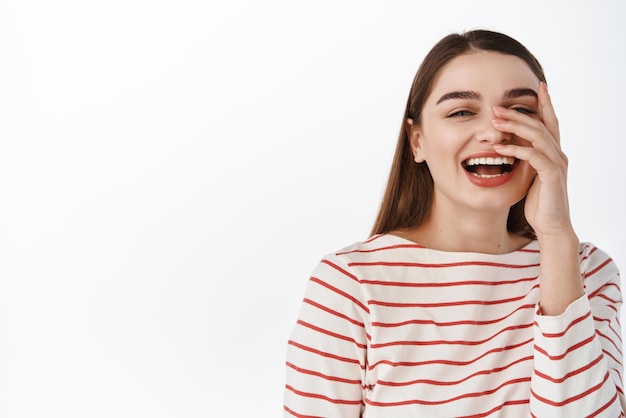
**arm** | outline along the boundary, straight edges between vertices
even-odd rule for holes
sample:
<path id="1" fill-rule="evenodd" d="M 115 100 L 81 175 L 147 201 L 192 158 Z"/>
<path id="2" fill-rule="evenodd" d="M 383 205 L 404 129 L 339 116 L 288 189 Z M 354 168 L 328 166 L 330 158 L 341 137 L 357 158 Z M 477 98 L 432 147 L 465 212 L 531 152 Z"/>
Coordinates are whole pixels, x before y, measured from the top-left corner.
<path id="1" fill-rule="evenodd" d="M 536 170 L 537 174 L 526 195 L 525 216 L 537 235 L 541 252 L 541 277 L 540 298 L 541 312 L 546 315 L 559 315 L 574 301 L 584 295 L 578 260 L 578 240 L 571 223 L 567 191 L 567 177 L 568 159 L 560 148 L 559 125 L 545 83 L 541 83 L 537 92 L 537 110 L 529 115 L 519 113 L 514 110 L 500 107 L 494 108 L 494 126 L 501 131 L 511 133 L 527 141 L 528 146 L 496 144 L 493 148 L 500 154 L 515 157 L 526 162 Z"/>
<path id="2" fill-rule="evenodd" d="M 509 132 L 527 141 L 528 145 L 496 144 L 494 148 L 499 154 L 513 156 L 527 162 L 536 170 L 537 174 L 526 196 L 525 213 L 528 222 L 535 230 L 540 247 L 540 295 L 535 324 L 535 368 L 531 382 L 530 408 L 533 415 L 539 417 L 575 417 L 582 416 L 611 417 L 624 416 L 624 405 L 622 385 L 622 347 L 619 324 L 619 311 L 622 302 L 618 270 L 609 258 L 599 250 L 586 248 L 579 259 L 578 241 L 570 220 L 567 192 L 567 159 L 560 147 L 558 122 L 544 82 L 538 88 L 538 111 L 531 115 L 523 115 L 512 110 L 499 107 L 494 108 L 494 126 L 504 132 Z"/>
<path id="3" fill-rule="evenodd" d="M 535 339 L 535 368 L 531 382 L 530 410 L 536 417 L 575 417 L 579 416 L 610 417 L 621 417 L 626 406 L 622 380 L 623 366 L 621 332 L 619 321 L 619 314 L 622 303 L 619 274 L 615 265 L 609 257 L 595 247 L 585 245 L 580 254 L 580 263 L 586 294 L 569 305 L 563 314 L 555 316 L 542 315 L 538 308 L 534 327 Z"/>
<path id="4" fill-rule="evenodd" d="M 286 384 L 284 404 L 284 417 L 360 417 L 363 405 L 363 391 L 366 362 L 367 335 L 365 327 L 368 314 L 367 303 L 362 296 L 359 281 L 350 271 L 349 267 L 339 257 L 329 256 L 324 259 L 314 271 L 308 285 L 298 320 L 288 344 L 286 370 Z"/>

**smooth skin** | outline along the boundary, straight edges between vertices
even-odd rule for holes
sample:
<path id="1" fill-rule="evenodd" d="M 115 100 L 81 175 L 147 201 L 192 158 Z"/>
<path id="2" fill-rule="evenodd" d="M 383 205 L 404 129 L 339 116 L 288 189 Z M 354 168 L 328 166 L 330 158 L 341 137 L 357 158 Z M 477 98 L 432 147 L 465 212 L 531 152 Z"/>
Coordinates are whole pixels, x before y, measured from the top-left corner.
<path id="1" fill-rule="evenodd" d="M 561 149 L 558 122 L 545 84 L 540 82 L 523 60 L 516 57 L 495 52 L 477 51 L 456 57 L 442 68 L 424 105 L 419 121 L 406 120 L 411 129 L 410 138 L 416 161 L 428 163 L 434 182 L 433 206 L 429 216 L 423 224 L 413 229 L 393 233 L 437 250 L 501 254 L 516 250 L 527 244 L 529 239 L 508 232 L 506 226 L 509 208 L 526 195 L 525 216 L 535 231 L 540 247 L 540 306 L 543 315 L 559 315 L 574 301 L 584 294 L 578 258 L 579 242 L 571 223 L 567 193 L 567 159 Z M 462 164 L 467 158 L 486 151 L 520 159 L 510 181 L 496 187 L 481 187 L 471 183 Z M 532 92 L 512 98 L 507 92 L 523 89 Z M 472 92 L 468 94 L 450 96 L 450 92 Z"/>

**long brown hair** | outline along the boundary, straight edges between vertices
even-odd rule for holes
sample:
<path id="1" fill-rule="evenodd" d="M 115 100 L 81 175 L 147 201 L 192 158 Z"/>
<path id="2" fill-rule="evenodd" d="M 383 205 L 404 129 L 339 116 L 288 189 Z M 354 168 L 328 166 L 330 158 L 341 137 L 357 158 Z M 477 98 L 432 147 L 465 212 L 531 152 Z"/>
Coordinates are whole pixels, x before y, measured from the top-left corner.
<path id="1" fill-rule="evenodd" d="M 474 50 L 492 51 L 515 56 L 523 60 L 540 80 L 545 82 L 545 76 L 540 64 L 527 48 L 513 38 L 500 33 L 484 30 L 476 30 L 460 34 L 450 34 L 439 41 L 426 56 L 416 74 L 409 94 L 388 182 L 377 218 L 371 233 L 372 235 L 386 233 L 396 230 L 417 227 L 425 221 L 432 206 L 433 180 L 427 162 L 415 164 L 409 140 L 410 126 L 406 123 L 409 118 L 418 123 L 423 106 L 433 86 L 435 79 L 441 68 L 455 57 Z M 507 230 L 531 238 L 535 238 L 534 232 L 524 217 L 525 198 L 511 207 L 507 222 Z"/>

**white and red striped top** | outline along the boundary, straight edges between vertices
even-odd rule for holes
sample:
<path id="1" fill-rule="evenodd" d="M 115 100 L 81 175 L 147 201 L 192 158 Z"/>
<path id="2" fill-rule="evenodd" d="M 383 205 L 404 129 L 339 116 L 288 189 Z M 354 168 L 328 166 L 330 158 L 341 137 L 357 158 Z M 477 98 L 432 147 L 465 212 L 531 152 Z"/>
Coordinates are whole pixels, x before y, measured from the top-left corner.
<path id="1" fill-rule="evenodd" d="M 623 416 L 626 404 L 622 387 L 622 347 L 619 313 L 622 302 L 619 273 L 611 258 L 591 244 L 580 244 L 580 261 L 587 294 L 574 302 L 560 316 L 541 316 L 538 308 L 539 286 L 539 248 L 536 240 L 516 252 L 500 255 L 446 252 L 429 249 L 392 235 L 378 235 L 365 242 L 356 244 L 323 259 L 310 279 L 299 317 L 288 346 L 284 413 L 286 417 L 388 418 L 421 417 L 618 417 Z"/>

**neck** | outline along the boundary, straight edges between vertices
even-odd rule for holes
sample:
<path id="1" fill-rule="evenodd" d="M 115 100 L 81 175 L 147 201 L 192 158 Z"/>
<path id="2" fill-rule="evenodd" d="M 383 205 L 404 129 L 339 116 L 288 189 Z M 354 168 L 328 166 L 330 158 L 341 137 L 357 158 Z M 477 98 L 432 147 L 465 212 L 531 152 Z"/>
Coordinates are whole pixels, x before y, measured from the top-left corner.
<path id="1" fill-rule="evenodd" d="M 508 210 L 485 211 L 481 210 L 472 211 L 465 209 L 460 216 L 459 211 L 449 210 L 449 208 L 433 206 L 431 214 L 422 225 L 416 228 L 401 232 L 399 235 L 432 249 L 455 252 L 473 252 L 493 254 L 504 254 L 520 248 L 528 243 L 529 239 L 509 232 L 507 228 Z"/>

